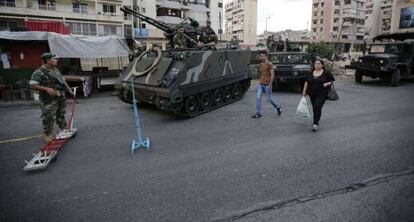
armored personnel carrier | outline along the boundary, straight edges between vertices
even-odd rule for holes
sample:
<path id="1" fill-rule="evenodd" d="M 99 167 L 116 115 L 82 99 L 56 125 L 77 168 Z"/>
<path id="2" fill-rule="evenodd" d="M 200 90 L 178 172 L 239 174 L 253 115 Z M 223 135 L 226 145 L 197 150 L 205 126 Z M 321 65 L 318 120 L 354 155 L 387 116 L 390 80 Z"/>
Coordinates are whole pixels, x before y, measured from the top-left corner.
<path id="1" fill-rule="evenodd" d="M 149 49 L 134 58 L 122 73 L 115 86 L 119 93 L 119 97 L 123 102 L 132 103 L 131 78 L 134 82 L 136 101 L 155 105 L 160 109 L 173 112 L 181 116 L 192 117 L 213 110 L 241 99 L 248 89 L 250 85 L 251 74 L 249 66 L 250 60 L 250 50 L 222 49 L 217 50 L 209 44 L 207 47 L 200 48 L 172 49 L 168 51 L 162 51 L 158 48 Z M 127 8 L 121 8 L 124 12 L 140 18 L 142 20 L 164 31 L 166 37 L 172 41 L 176 27 L 170 27 L 169 25 L 145 16 Z M 181 27 L 185 27 L 185 33 L 190 42 L 194 42 L 193 36 L 196 36 L 198 23 L 191 19 L 187 25 L 179 24 Z"/>

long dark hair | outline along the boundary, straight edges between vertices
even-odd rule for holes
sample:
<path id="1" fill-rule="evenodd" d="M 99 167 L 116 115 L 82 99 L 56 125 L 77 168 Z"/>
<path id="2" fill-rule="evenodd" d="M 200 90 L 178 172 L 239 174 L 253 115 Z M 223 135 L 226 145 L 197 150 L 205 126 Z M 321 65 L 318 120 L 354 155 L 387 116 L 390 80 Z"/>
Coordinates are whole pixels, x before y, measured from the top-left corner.
<path id="1" fill-rule="evenodd" d="M 320 57 L 316 57 L 314 60 L 314 62 L 313 62 L 310 74 L 314 74 L 313 73 L 315 69 L 314 63 L 318 61 L 321 63 L 323 71 L 325 72 L 326 71 L 325 67 L 325 63 L 324 62 Z"/>

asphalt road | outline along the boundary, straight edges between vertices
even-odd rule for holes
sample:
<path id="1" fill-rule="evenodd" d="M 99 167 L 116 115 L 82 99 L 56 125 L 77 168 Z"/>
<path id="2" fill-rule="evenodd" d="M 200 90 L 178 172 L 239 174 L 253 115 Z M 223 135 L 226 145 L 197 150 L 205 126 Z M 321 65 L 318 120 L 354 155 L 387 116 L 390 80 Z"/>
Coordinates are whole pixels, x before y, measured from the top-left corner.
<path id="1" fill-rule="evenodd" d="M 283 113 L 279 118 L 271 105 L 263 101 L 263 118 L 251 119 L 255 106 L 255 92 L 253 86 L 241 101 L 191 119 L 182 119 L 148 106 L 141 107 L 143 134 L 151 139 L 152 152 L 139 151 L 133 156 L 130 151 L 131 141 L 136 135 L 133 113 L 130 105 L 123 103 L 109 93 L 96 94 L 78 103 L 75 124 L 79 130 L 77 137 L 69 142 L 60 153 L 57 160 L 45 170 L 32 173 L 23 173 L 24 159 L 29 160 L 44 142 L 40 138 L 21 142 L 0 144 L 0 221 L 200 221 L 250 219 L 246 221 L 278 221 L 294 221 L 293 217 L 287 217 L 285 212 L 278 217 L 276 209 L 287 207 L 278 201 L 288 203 L 298 197 L 316 197 L 320 200 L 325 198 L 324 194 L 343 189 L 347 190 L 352 184 L 380 175 L 391 173 L 396 175 L 370 187 L 377 187 L 377 192 L 364 192 L 358 197 L 367 201 L 360 203 L 361 207 L 346 207 L 340 211 L 345 215 L 353 215 L 352 220 L 372 221 L 408 221 L 413 218 L 414 192 L 414 179 L 404 180 L 403 185 L 397 187 L 401 172 L 414 166 L 414 82 L 403 82 L 400 87 L 394 88 L 378 81 L 366 81 L 362 84 L 356 84 L 350 80 L 339 79 L 336 84 L 340 100 L 335 102 L 329 102 L 324 106 L 319 132 L 311 132 L 311 120 L 294 114 L 301 95 L 291 90 L 276 91 L 272 94 L 283 105 Z M 41 133 L 40 110 L 36 108 L 0 109 L 0 140 L 22 137 Z M 400 195 L 407 198 L 384 198 L 372 204 L 369 200 L 375 199 L 386 184 L 390 190 L 395 186 L 392 195 Z M 365 211 L 372 206 L 384 211 L 384 219 L 362 214 L 375 214 L 379 211 Z M 319 204 L 318 213 L 322 215 L 332 213 L 327 205 Z M 259 217 L 261 212 L 270 213 L 272 217 Z M 318 221 L 314 218 L 307 219 L 306 213 L 302 221 Z M 342 192 L 343 198 L 355 192 Z M 335 221 L 347 221 L 346 216 Z M 403 175 L 413 177 L 412 172 Z"/>

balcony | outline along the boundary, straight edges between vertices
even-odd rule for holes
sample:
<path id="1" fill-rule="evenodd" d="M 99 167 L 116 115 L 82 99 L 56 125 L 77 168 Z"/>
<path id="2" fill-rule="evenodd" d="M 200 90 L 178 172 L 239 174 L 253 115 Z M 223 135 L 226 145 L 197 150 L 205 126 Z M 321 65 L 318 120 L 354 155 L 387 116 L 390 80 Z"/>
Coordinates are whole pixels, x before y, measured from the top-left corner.
<path id="1" fill-rule="evenodd" d="M 0 8 L 1 6 L 6 7 L 16 7 L 15 1 L 4 0 L 0 0 Z"/>
<path id="2" fill-rule="evenodd" d="M 56 11 L 56 6 L 54 5 L 43 5 L 39 4 L 38 7 L 39 5 L 39 10 L 54 11 Z"/>
<path id="3" fill-rule="evenodd" d="M 60 18 L 82 20 L 92 20 L 101 21 L 118 22 L 123 23 L 123 15 L 119 14 L 103 14 L 87 13 L 83 14 L 79 13 L 75 13 L 71 10 L 72 11 L 64 11 L 56 10 L 56 7 L 52 7 L 48 6 L 49 7 L 44 7 L 44 10 L 38 10 L 37 8 L 15 7 L 0 7 L 0 14 L 11 14 L 15 16 L 27 17 L 29 20 L 32 17 L 45 17 Z"/>
<path id="4" fill-rule="evenodd" d="M 179 24 L 182 20 L 181 18 L 172 16 L 157 16 L 157 20 L 161 21 L 168 24 L 175 24 L 173 25 Z"/>

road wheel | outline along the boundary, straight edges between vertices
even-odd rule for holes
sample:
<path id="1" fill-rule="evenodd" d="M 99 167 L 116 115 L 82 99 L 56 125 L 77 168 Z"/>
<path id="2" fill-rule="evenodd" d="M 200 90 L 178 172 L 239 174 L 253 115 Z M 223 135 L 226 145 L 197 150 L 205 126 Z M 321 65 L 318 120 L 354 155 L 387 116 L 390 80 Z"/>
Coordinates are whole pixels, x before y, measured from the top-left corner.
<path id="1" fill-rule="evenodd" d="M 235 83 L 232 88 L 233 89 L 233 93 L 232 91 L 233 98 L 238 99 L 240 98 L 242 93 L 241 84 L 239 83 Z"/>
<path id="2" fill-rule="evenodd" d="M 199 101 L 198 96 L 190 96 L 186 98 L 184 106 L 185 112 L 191 116 L 198 113 L 200 105 Z"/>
<path id="3" fill-rule="evenodd" d="M 208 92 L 203 92 L 200 97 L 200 104 L 202 109 L 205 110 L 209 109 L 212 103 L 212 98 Z"/>
<path id="4" fill-rule="evenodd" d="M 401 74 L 400 69 L 397 68 L 392 74 L 391 77 L 391 82 L 390 82 L 392 87 L 397 87 L 401 78 Z"/>
<path id="5" fill-rule="evenodd" d="M 223 93 L 221 89 L 215 89 L 213 93 L 213 104 L 217 106 L 221 104 L 223 101 Z"/>
<path id="6" fill-rule="evenodd" d="M 361 71 L 356 70 L 355 73 L 355 82 L 359 82 L 358 83 L 362 82 L 362 80 L 363 76 Z"/>
<path id="7" fill-rule="evenodd" d="M 223 98 L 225 102 L 227 102 L 231 100 L 232 96 L 232 91 L 230 86 L 228 86 L 224 87 L 223 95 L 225 97 Z"/>

